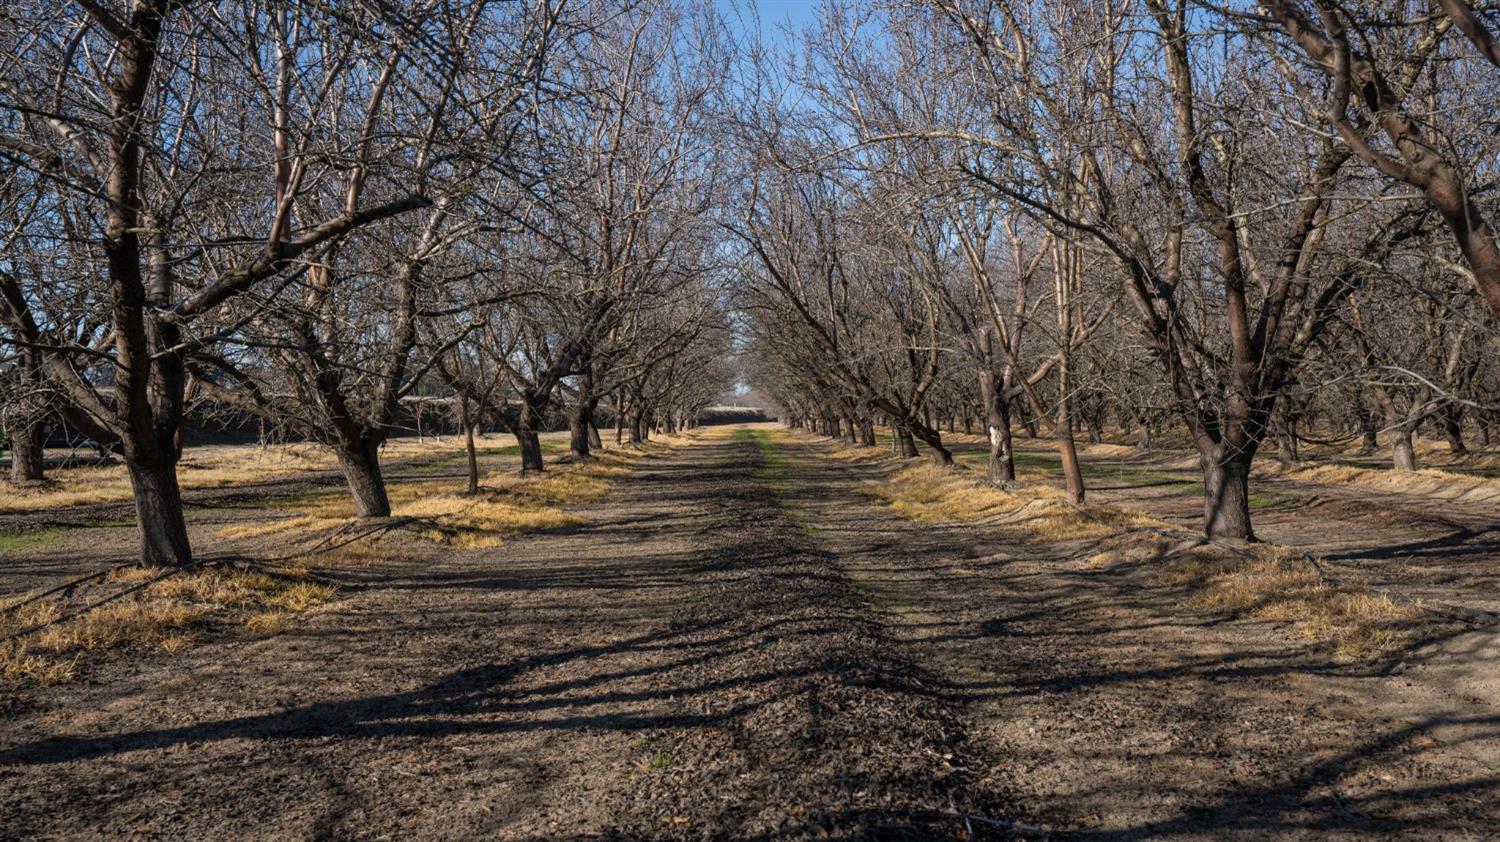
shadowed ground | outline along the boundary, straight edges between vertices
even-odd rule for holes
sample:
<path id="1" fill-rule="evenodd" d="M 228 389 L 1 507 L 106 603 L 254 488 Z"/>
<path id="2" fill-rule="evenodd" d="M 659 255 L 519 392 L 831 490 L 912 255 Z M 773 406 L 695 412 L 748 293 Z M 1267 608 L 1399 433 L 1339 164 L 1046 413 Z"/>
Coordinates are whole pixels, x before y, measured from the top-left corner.
<path id="1" fill-rule="evenodd" d="M 1135 574 L 1088 571 L 1074 545 L 1033 546 L 1000 530 L 907 523 L 855 490 L 879 469 L 824 459 L 824 444 L 758 429 L 713 434 L 665 455 L 643 459 L 606 501 L 580 511 L 586 523 L 485 550 L 443 550 L 347 597 L 345 606 L 271 640 L 211 643 L 175 656 L 151 655 L 72 686 L 27 692 L 0 723 L 0 835 L 44 836 L 568 838 L 1190 838 L 1487 838 L 1500 820 L 1500 710 L 1445 692 L 1416 656 L 1406 668 L 1341 664 L 1260 624 L 1207 618 L 1184 609 L 1176 595 Z"/>

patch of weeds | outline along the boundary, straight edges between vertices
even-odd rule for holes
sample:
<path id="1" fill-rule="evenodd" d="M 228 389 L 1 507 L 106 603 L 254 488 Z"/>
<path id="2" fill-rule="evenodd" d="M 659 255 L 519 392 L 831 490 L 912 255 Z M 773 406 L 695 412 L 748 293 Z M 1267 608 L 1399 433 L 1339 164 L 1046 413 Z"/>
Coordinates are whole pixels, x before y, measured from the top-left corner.
<path id="1" fill-rule="evenodd" d="M 664 771 L 670 768 L 672 764 L 671 758 L 666 754 L 658 751 L 649 754 L 637 760 L 636 765 L 637 771 L 642 774 L 647 774 Z"/>
<path id="2" fill-rule="evenodd" d="M 776 445 L 769 433 L 761 430 L 738 429 L 732 439 L 738 441 L 752 441 L 756 444 L 760 457 L 760 465 L 752 476 L 756 480 L 763 483 L 774 493 L 781 497 L 791 492 L 791 486 L 787 480 L 790 470 L 789 463 Z"/>
<path id="3" fill-rule="evenodd" d="M 766 486 L 770 490 L 778 505 L 794 528 L 810 536 L 824 535 L 825 530 L 809 521 L 805 516 L 803 507 L 788 499 L 793 487 L 789 481 L 790 463 L 781 452 L 772 436 L 764 430 L 739 429 L 734 433 L 733 441 L 753 441 L 758 448 L 761 464 L 752 475 L 753 479 Z"/>
<path id="4" fill-rule="evenodd" d="M 242 624 L 248 633 L 261 637 L 270 637 L 283 633 L 290 625 L 290 615 L 282 611 L 262 611 L 251 614 L 244 618 Z"/>
<path id="5" fill-rule="evenodd" d="M 12 532 L 6 531 L 0 531 L 0 552 L 16 552 L 34 549 L 54 543 L 61 538 L 62 530 L 56 527 L 47 527 L 39 529 Z"/>
<path id="6" fill-rule="evenodd" d="M 1269 495 L 1260 494 L 1251 492 L 1247 497 L 1249 506 L 1252 510 L 1273 510 L 1293 507 L 1293 501 Z"/>

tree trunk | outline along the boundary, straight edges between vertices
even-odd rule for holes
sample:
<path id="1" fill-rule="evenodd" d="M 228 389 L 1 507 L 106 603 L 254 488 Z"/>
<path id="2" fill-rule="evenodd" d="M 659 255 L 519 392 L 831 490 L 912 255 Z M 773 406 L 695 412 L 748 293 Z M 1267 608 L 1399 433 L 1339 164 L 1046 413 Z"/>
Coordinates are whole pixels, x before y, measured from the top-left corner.
<path id="1" fill-rule="evenodd" d="M 591 449 L 592 443 L 590 433 L 592 426 L 590 417 L 591 413 L 585 404 L 578 404 L 570 420 L 570 450 L 575 459 L 582 460 L 592 459 Z"/>
<path id="2" fill-rule="evenodd" d="M 1058 445 L 1068 499 L 1073 506 L 1081 505 L 1085 499 L 1086 492 L 1077 455 L 1072 426 L 1071 402 L 1068 353 L 1063 353 L 1058 367 L 1058 382 L 1059 398 L 1054 435 Z"/>
<path id="3" fill-rule="evenodd" d="M 1205 507 L 1204 530 L 1209 538 L 1230 538 L 1254 541 L 1251 522 L 1248 487 L 1251 460 L 1243 456 L 1223 457 L 1221 448 L 1219 453 L 1205 453 L 1200 456 L 1205 488 Z"/>
<path id="4" fill-rule="evenodd" d="M 41 419 L 33 419 L 16 423 L 8 431 L 12 463 L 11 468 L 11 480 L 18 483 L 39 482 L 44 479 L 44 448 L 46 436 L 45 425 Z"/>
<path id="5" fill-rule="evenodd" d="M 149 567 L 166 567 L 186 565 L 193 560 L 184 518 L 180 490 L 176 474 L 174 460 L 164 460 L 157 464 L 144 464 L 132 459 L 127 459 L 127 469 L 131 481 L 141 542 L 141 563 Z"/>
<path id="6" fill-rule="evenodd" d="M 1391 438 L 1393 467 L 1395 471 L 1407 472 L 1416 471 L 1416 460 L 1413 443 L 1413 433 L 1410 428 L 1393 428 L 1388 432 Z"/>
<path id="7" fill-rule="evenodd" d="M 1276 436 L 1279 460 L 1289 465 L 1298 463 L 1300 459 L 1295 435 L 1285 429 L 1281 429 Z"/>
<path id="8" fill-rule="evenodd" d="M 603 449 L 602 440 L 597 426 L 591 421 L 587 426 L 587 432 L 590 449 Z"/>
<path id="9" fill-rule="evenodd" d="M 637 411 L 632 414 L 630 421 L 629 434 L 629 442 L 633 444 L 641 443 L 645 437 L 645 420 L 642 412 Z"/>
<path id="10" fill-rule="evenodd" d="M 1297 464 L 1300 460 L 1297 443 L 1297 432 L 1298 416 L 1283 403 L 1279 421 L 1275 426 L 1275 437 L 1280 461 L 1287 464 Z"/>
<path id="11" fill-rule="evenodd" d="M 1020 401 L 1018 405 L 1022 420 L 1022 424 L 1028 439 L 1035 439 L 1039 437 L 1038 423 L 1036 418 L 1032 416 L 1026 406 L 1024 401 Z"/>
<path id="12" fill-rule="evenodd" d="M 1451 452 L 1455 455 L 1468 455 L 1468 449 L 1462 437 L 1461 410 L 1458 406 L 1448 405 L 1438 412 L 1438 424 Z"/>
<path id="13" fill-rule="evenodd" d="M 951 452 L 943 445 L 940 432 L 931 425 L 924 422 L 914 422 L 910 424 L 908 431 L 908 438 L 914 435 L 930 448 L 930 456 L 935 464 L 943 466 L 954 464 Z M 914 445 L 910 456 L 916 456 Z"/>
<path id="14" fill-rule="evenodd" d="M 900 422 L 895 425 L 895 431 L 902 458 L 916 458 L 919 454 L 910 428 Z"/>
<path id="15" fill-rule="evenodd" d="M 1369 456 L 1375 453 L 1379 446 L 1378 437 L 1379 425 L 1377 416 L 1367 407 L 1364 401 L 1359 400 L 1356 410 L 1361 434 L 1362 442 L 1358 455 L 1363 456 Z"/>
<path id="16" fill-rule="evenodd" d="M 521 474 L 525 475 L 544 471 L 544 462 L 539 439 L 540 415 L 539 409 L 529 401 L 524 401 L 513 430 L 518 443 L 522 460 Z"/>
<path id="17" fill-rule="evenodd" d="M 337 449 L 337 456 L 353 500 L 356 515 L 361 518 L 389 517 L 392 512 L 379 461 L 378 443 L 366 434 L 342 443 Z"/>
<path id="18" fill-rule="evenodd" d="M 460 418 L 464 433 L 468 475 L 467 494 L 476 496 L 479 488 L 479 479 L 474 424 L 467 396 L 463 395 L 460 399 L 461 414 Z"/>
<path id="19" fill-rule="evenodd" d="M 626 406 L 624 400 L 624 392 L 623 389 L 616 391 L 615 406 L 615 430 L 614 435 L 616 446 L 623 444 L 624 430 L 626 423 Z"/>
<path id="20" fill-rule="evenodd" d="M 1067 417 L 1067 407 L 1068 401 L 1064 398 L 1059 407 L 1059 416 L 1054 431 L 1060 454 L 1068 499 L 1071 504 L 1080 505 L 1085 501 L 1086 492 L 1076 451 L 1072 428 Z"/>
<path id="21" fill-rule="evenodd" d="M 1013 442 L 1008 402 L 1003 398 L 1001 384 L 997 383 L 993 372 L 986 366 L 979 371 L 981 396 L 985 412 L 985 421 L 989 442 L 989 452 L 987 466 L 987 480 L 991 485 L 1002 486 L 1015 482 L 1016 477 L 1013 452 Z"/>
<path id="22" fill-rule="evenodd" d="M 590 436 L 597 399 L 594 395 L 594 386 L 592 373 L 586 372 L 578 378 L 578 398 L 570 420 L 570 449 L 575 459 L 586 460 L 592 458 L 591 451 L 592 442 Z"/>
<path id="23" fill-rule="evenodd" d="M 860 420 L 860 445 L 867 447 L 875 447 L 877 444 L 874 421 L 867 417 Z"/>

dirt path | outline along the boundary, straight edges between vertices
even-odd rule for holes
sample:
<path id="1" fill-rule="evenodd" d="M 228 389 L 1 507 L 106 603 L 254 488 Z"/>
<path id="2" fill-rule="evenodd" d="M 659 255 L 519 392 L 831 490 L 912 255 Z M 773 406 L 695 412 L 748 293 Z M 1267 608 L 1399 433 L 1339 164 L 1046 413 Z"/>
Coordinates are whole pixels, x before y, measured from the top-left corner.
<path id="1" fill-rule="evenodd" d="M 584 526 L 516 540 L 496 550 L 446 551 L 346 597 L 342 606 L 274 639 L 220 644 L 113 665 L 74 685 L 35 691 L 0 721 L 0 836 L 229 838 L 970 838 L 1029 836 L 1196 839 L 1386 835 L 1425 839 L 1485 838 L 1500 821 L 1500 712 L 1432 689 L 1415 668 L 1395 676 L 1335 663 L 1263 626 L 1186 615 L 1173 595 L 1132 577 L 1085 570 L 1071 546 L 1029 547 L 1007 534 L 900 521 L 854 490 L 874 469 L 823 459 L 823 445 L 802 439 L 775 444 L 740 433 L 642 460 L 605 503 L 583 510 Z"/>
<path id="2" fill-rule="evenodd" d="M 754 442 L 721 440 L 644 462 L 608 504 L 586 511 L 586 527 L 519 540 L 493 551 L 455 552 L 356 594 L 341 609 L 270 641 L 204 646 L 170 660 L 161 657 L 96 673 L 92 682 L 34 693 L 34 708 L 7 717 L 0 727 L 0 824 L 11 837 L 209 836 L 514 838 L 884 835 L 925 838 L 957 832 L 964 778 L 951 761 L 962 734 L 920 668 L 894 648 L 861 597 L 777 510 Z"/>

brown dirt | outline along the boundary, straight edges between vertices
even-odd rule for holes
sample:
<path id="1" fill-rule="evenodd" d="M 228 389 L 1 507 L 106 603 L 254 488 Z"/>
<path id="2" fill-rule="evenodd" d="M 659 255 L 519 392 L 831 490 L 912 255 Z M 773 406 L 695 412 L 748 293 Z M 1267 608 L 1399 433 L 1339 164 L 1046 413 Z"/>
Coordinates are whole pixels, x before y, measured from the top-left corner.
<path id="1" fill-rule="evenodd" d="M 579 510 L 584 525 L 515 540 L 496 550 L 437 549 L 344 596 L 339 605 L 272 639 L 219 639 L 179 654 L 134 653 L 101 660 L 72 685 L 16 690 L 0 726 L 0 836 L 11 838 L 207 838 L 969 838 L 1485 838 L 1500 821 L 1500 710 L 1429 682 L 1425 664 L 1345 664 L 1262 623 L 1201 616 L 1143 570 L 1089 570 L 1083 544 L 1036 546 L 1001 530 L 902 522 L 854 489 L 884 469 L 823 459 L 824 445 L 805 438 L 779 444 L 780 474 L 751 441 L 715 436 L 642 461 L 605 501 Z"/>

